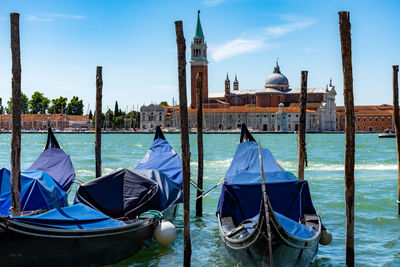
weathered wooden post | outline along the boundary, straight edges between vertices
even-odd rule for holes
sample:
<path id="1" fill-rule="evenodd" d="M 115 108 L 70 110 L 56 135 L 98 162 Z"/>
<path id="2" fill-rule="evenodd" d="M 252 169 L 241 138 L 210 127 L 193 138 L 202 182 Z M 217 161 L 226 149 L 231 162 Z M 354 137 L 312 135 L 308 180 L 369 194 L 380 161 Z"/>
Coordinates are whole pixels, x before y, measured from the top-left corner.
<path id="1" fill-rule="evenodd" d="M 95 124 L 95 158 L 96 178 L 101 176 L 102 175 L 101 164 L 101 121 L 102 115 L 101 117 L 102 111 L 102 89 L 103 85 L 102 74 L 102 67 L 98 65 L 96 73 L 96 103 Z"/>
<path id="2" fill-rule="evenodd" d="M 175 21 L 178 61 L 178 78 L 179 86 L 180 122 L 182 159 L 183 175 L 183 195 L 184 217 L 184 267 L 190 266 L 191 260 L 191 251 L 190 228 L 190 149 L 189 144 L 188 121 L 186 78 L 186 59 L 185 52 L 186 48 L 184 35 L 183 32 L 182 21 Z"/>
<path id="3" fill-rule="evenodd" d="M 197 84 L 196 88 L 197 90 L 197 97 L 196 101 L 197 105 L 197 134 L 198 156 L 198 172 L 197 187 L 201 190 L 197 190 L 196 211 L 196 217 L 202 217 L 202 208 L 203 198 L 201 197 L 202 193 L 203 185 L 203 131 L 202 133 L 203 127 L 203 98 L 202 91 L 203 73 L 199 72 L 196 76 L 196 80 Z"/>
<path id="4" fill-rule="evenodd" d="M 393 113 L 394 118 L 394 122 L 396 138 L 397 150 L 397 154 L 398 176 L 398 201 L 397 199 L 398 207 L 398 215 L 400 215 L 400 162 L 400 128 L 399 107 L 399 101 L 398 90 L 399 92 L 398 83 L 398 76 L 399 66 L 394 64 L 393 69 L 393 97 L 394 115 Z"/>
<path id="5" fill-rule="evenodd" d="M 11 208 L 12 216 L 19 216 L 21 211 L 21 176 L 20 163 L 21 141 L 21 74 L 20 51 L 19 19 L 19 13 L 10 13 L 11 31 L 11 41 L 12 63 L 12 129 L 11 152 L 11 194 L 11 200 L 12 204 Z"/>
<path id="6" fill-rule="evenodd" d="M 346 138 L 345 161 L 345 189 L 346 211 L 346 265 L 350 267 L 354 266 L 354 191 L 355 193 L 354 178 L 355 150 L 355 133 L 354 110 L 353 85 L 352 64 L 351 37 L 350 29 L 351 31 L 350 17 L 349 12 L 341 11 L 339 15 L 340 35 L 341 43 L 342 63 L 344 80 L 344 84 L 343 88 L 344 92 L 345 116 L 345 130 Z"/>
<path id="7" fill-rule="evenodd" d="M 301 81 L 300 104 L 300 110 L 299 127 L 298 152 L 298 180 L 304 180 L 304 165 L 307 165 L 306 148 L 306 114 L 307 92 L 307 81 L 308 71 L 301 71 Z"/>

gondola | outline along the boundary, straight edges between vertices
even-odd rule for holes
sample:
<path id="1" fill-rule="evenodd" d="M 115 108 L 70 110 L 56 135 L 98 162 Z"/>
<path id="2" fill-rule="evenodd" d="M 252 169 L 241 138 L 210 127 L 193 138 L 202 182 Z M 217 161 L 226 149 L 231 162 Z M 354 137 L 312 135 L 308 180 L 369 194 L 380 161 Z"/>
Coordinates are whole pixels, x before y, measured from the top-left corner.
<path id="1" fill-rule="evenodd" d="M 182 181 L 181 164 L 178 156 L 162 135 L 161 129 L 156 135 L 149 152 L 135 170 L 121 169 L 80 185 L 75 196 L 75 205 L 51 210 L 41 214 L 17 217 L 0 217 L 0 241 L 2 245 L 0 251 L 0 257 L 7 266 L 14 266 L 30 264 L 45 265 L 101 266 L 115 263 L 127 258 L 139 251 L 144 240 L 151 238 L 154 229 L 163 217 L 173 216 L 176 206 L 182 199 L 181 185 Z M 155 156 L 159 158 L 157 164 L 153 163 Z M 159 167 L 159 169 L 150 169 L 150 167 Z M 159 166 L 162 162 L 167 165 Z"/>
<path id="2" fill-rule="evenodd" d="M 383 133 L 380 133 L 378 136 L 378 138 L 396 138 L 396 137 L 395 133 L 387 132 Z"/>
<path id="3" fill-rule="evenodd" d="M 21 173 L 21 211 L 25 213 L 43 209 L 50 209 L 68 206 L 67 193 L 71 186 L 75 178 L 75 170 L 70 158 L 62 149 L 49 126 L 46 144 L 43 151 L 31 166 L 25 171 Z M 0 213 L 4 216 L 10 215 L 11 199 L 10 176 L 10 170 L 4 168 L 0 170 Z"/>
<path id="4" fill-rule="evenodd" d="M 323 227 L 320 219 L 313 205 L 310 194 L 308 182 L 297 180 L 294 175 L 282 169 L 268 149 L 261 149 L 243 123 L 241 131 L 240 141 L 231 164 L 226 174 L 218 205 L 217 216 L 221 237 L 229 252 L 238 263 L 247 266 L 309 266 L 316 257 Z M 264 176 L 265 187 L 262 182 Z"/>
<path id="5" fill-rule="evenodd" d="M 75 179 L 75 170 L 69 155 L 64 152 L 62 148 L 59 144 L 52 131 L 51 127 L 49 127 L 48 132 L 47 141 L 43 151 L 36 160 L 26 171 L 35 171 L 40 170 L 45 172 L 49 174 L 61 188 L 65 191 L 69 191 Z"/>

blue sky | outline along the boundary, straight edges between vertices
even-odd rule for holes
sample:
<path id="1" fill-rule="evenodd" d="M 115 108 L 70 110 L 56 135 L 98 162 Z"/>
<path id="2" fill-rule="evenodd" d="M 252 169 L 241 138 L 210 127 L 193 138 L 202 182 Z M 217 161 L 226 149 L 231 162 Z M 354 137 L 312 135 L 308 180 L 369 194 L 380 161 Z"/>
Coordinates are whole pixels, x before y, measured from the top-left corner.
<path id="1" fill-rule="evenodd" d="M 176 41 L 174 21 L 182 19 L 187 46 L 187 61 L 190 55 L 190 43 L 195 32 L 197 10 L 201 9 L 201 21 L 208 48 L 209 70 L 209 92 L 223 91 L 226 72 L 232 77 L 237 73 L 240 89 L 262 89 L 266 78 L 272 71 L 278 57 L 282 73 L 287 76 L 291 87 L 299 87 L 301 70 L 309 70 L 308 87 L 324 87 L 331 77 L 338 93 L 336 100 L 338 106 L 343 104 L 342 75 L 338 18 L 337 12 L 343 10 L 349 11 L 352 25 L 354 92 L 356 105 L 392 104 L 392 65 L 400 63 L 399 36 L 399 23 L 400 1 L 323 1 L 267 0 L 263 1 L 219 0 L 185 1 L 76 1 L 72 0 L 58 1 L 12 1 L 2 0 L 0 5 L 0 95 L 5 103 L 11 95 L 11 65 L 9 12 L 20 12 L 22 71 L 22 91 L 30 97 L 37 89 L 51 99 L 63 96 L 71 99 L 75 94 L 84 100 L 85 113 L 89 104 L 92 110 L 95 104 L 95 78 L 96 66 L 103 66 L 103 107 L 113 108 L 116 99 L 123 110 L 164 100 L 171 104 L 173 97 L 178 100 Z M 190 66 L 188 62 L 187 77 L 190 78 Z M 188 80 L 188 98 L 191 85 Z"/>

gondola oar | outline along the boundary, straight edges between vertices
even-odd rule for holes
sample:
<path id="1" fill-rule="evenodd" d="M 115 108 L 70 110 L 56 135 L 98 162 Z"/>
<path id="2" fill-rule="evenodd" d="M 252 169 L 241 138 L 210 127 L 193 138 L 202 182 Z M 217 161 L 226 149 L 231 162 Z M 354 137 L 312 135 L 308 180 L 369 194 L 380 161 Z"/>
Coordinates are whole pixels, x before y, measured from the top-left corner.
<path id="1" fill-rule="evenodd" d="M 259 154 L 260 167 L 262 183 L 261 185 L 262 187 L 263 200 L 265 213 L 266 218 L 267 234 L 268 242 L 269 256 L 270 262 L 269 267 L 273 267 L 273 260 L 272 245 L 272 241 L 270 224 L 269 207 L 268 208 L 269 199 L 267 195 L 266 188 L 264 172 L 263 165 L 262 155 L 260 142 L 258 142 Z"/>

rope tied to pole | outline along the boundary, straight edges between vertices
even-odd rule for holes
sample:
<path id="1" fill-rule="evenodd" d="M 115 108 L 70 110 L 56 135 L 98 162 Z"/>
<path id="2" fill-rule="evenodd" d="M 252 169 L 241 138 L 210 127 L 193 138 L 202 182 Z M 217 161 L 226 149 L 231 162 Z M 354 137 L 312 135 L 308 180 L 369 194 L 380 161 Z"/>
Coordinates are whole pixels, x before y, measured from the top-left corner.
<path id="1" fill-rule="evenodd" d="M 225 179 L 226 178 L 222 178 L 222 179 L 218 181 L 218 183 L 213 186 L 208 190 L 205 193 L 204 190 L 199 188 L 196 183 L 193 179 L 190 179 L 190 181 L 191 185 L 202 193 L 202 194 L 197 197 L 196 200 L 200 198 L 202 198 L 206 197 L 212 193 L 218 186 L 224 183 Z"/>

